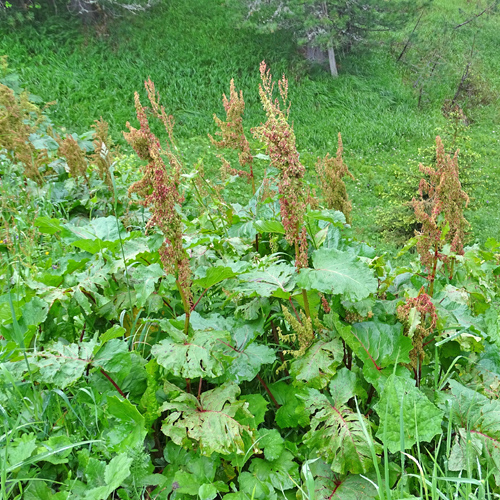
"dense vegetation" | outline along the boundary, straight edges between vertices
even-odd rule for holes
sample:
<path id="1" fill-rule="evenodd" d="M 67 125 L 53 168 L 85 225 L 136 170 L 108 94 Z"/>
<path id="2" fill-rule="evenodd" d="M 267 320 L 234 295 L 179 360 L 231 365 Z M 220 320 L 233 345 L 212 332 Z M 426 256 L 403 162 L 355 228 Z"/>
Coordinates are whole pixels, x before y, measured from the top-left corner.
<path id="1" fill-rule="evenodd" d="M 497 57 L 494 43 L 499 21 L 493 5 L 437 1 L 407 30 L 377 34 L 370 44 L 340 57 L 340 77 L 333 80 L 323 67 L 307 65 L 287 32 L 265 35 L 239 30 L 232 10 L 216 2 L 188 0 L 163 4 L 143 15 L 87 28 L 62 15 L 32 24 L 27 19 L 1 40 L 0 111 L 0 420 L 0 484 L 2 499 L 130 498 L 185 499 L 492 499 L 500 495 L 500 367 L 498 197 L 496 177 Z"/>

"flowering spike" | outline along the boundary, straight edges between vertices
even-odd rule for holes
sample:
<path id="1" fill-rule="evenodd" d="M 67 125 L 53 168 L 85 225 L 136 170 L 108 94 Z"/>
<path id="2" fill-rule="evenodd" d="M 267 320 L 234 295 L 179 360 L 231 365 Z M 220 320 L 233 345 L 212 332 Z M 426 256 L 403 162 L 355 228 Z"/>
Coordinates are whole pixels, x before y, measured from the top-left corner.
<path id="1" fill-rule="evenodd" d="M 338 147 L 335 159 L 331 158 L 328 153 L 322 160 L 318 158 L 316 169 L 320 179 L 321 188 L 328 208 L 337 210 L 344 213 L 347 223 L 351 223 L 351 218 L 350 213 L 352 209 L 352 205 L 349 199 L 343 177 L 348 174 L 353 180 L 354 177 L 349 170 L 342 157 L 343 149 L 341 134 L 339 132 L 338 137 Z"/>
<path id="2" fill-rule="evenodd" d="M 279 179 L 280 209 L 282 221 L 285 231 L 285 237 L 289 244 L 294 245 L 296 250 L 296 269 L 307 267 L 307 241 L 304 229 L 304 216 L 306 207 L 303 180 L 305 169 L 299 159 L 293 127 L 288 122 L 288 117 L 290 106 L 287 100 L 288 92 L 288 82 L 284 76 L 278 84 L 283 107 L 287 109 L 285 113 L 281 108 L 279 98 L 273 99 L 274 85 L 270 71 L 263 61 L 260 68 L 262 82 L 259 86 L 259 92 L 262 104 L 267 116 L 267 122 L 252 130 L 254 137 L 266 144 L 267 152 L 270 158 L 271 165 L 279 170 Z"/>
<path id="3" fill-rule="evenodd" d="M 183 227 L 181 217 L 175 207 L 184 201 L 178 190 L 182 165 L 174 150 L 176 149 L 173 137 L 173 130 L 174 122 L 173 117 L 167 115 L 163 106 L 159 106 L 159 98 L 152 81 L 148 80 L 145 85 L 154 116 L 161 120 L 164 125 L 168 135 L 165 147 L 161 147 L 160 142 L 151 131 L 145 109 L 141 104 L 138 93 L 135 93 L 135 105 L 140 128 L 136 129 L 127 122 L 128 132 L 124 132 L 125 138 L 141 158 L 149 163 L 143 169 L 144 177 L 130 186 L 129 193 L 136 193 L 143 199 L 138 202 L 144 206 L 151 208 L 152 215 L 147 224 L 146 229 L 156 225 L 166 238 L 159 252 L 165 271 L 175 276 L 184 304 L 184 308 L 188 311 L 189 304 L 192 300 L 191 287 L 191 271 L 187 254 L 182 245 Z M 169 169 L 163 159 L 162 154 L 167 157 L 169 164 Z"/>
<path id="4" fill-rule="evenodd" d="M 245 105 L 242 91 L 238 94 L 235 89 L 234 83 L 234 79 L 231 79 L 230 86 L 230 95 L 228 99 L 224 93 L 223 98 L 223 105 L 226 112 L 226 121 L 221 120 L 214 113 L 214 120 L 221 131 L 215 133 L 223 138 L 218 142 L 209 134 L 210 141 L 219 149 L 226 148 L 235 150 L 239 152 L 238 156 L 240 165 L 243 169 L 248 164 L 249 172 L 228 167 L 228 162 L 221 157 L 223 163 L 224 169 L 233 175 L 237 175 L 247 177 L 252 183 L 253 192 L 255 193 L 255 186 L 253 170 L 253 157 L 250 151 L 250 146 L 243 129 L 243 121 L 242 116 L 244 112 Z"/>
<path id="5" fill-rule="evenodd" d="M 469 203 L 469 198 L 463 190 L 459 179 L 458 160 L 458 151 L 451 157 L 445 153 L 441 138 L 436 136 L 436 168 L 419 165 L 420 171 L 427 176 L 429 180 L 422 179 L 419 186 L 420 201 L 413 199 L 412 203 L 417 221 L 422 225 L 420 230 L 417 234 L 417 247 L 422 263 L 426 268 L 429 274 L 428 278 L 431 284 L 430 291 L 432 296 L 432 284 L 434 280 L 438 260 L 446 263 L 448 259 L 442 252 L 444 244 L 450 244 L 451 251 L 459 255 L 464 255 L 463 244 L 468 223 L 463 215 L 463 208 Z M 446 226 L 447 230 L 443 232 Z"/>

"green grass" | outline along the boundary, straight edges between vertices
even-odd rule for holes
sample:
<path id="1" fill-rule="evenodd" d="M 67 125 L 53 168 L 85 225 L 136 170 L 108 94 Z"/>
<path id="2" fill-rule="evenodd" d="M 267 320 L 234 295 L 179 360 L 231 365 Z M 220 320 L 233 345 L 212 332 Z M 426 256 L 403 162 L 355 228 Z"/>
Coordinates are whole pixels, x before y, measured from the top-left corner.
<path id="1" fill-rule="evenodd" d="M 18 29 L 0 40 L 0 53 L 6 54 L 28 88 L 46 101 L 58 100 L 50 112 L 54 123 L 82 133 L 100 116 L 109 122 L 114 138 L 124 143 L 121 135 L 127 121 L 135 123 L 134 92 L 139 91 L 144 102 L 143 81 L 149 77 L 154 81 L 166 108 L 176 119 L 176 135 L 183 144 L 197 144 L 199 150 L 206 151 L 206 134 L 215 132 L 212 113 L 223 115 L 221 95 L 229 90 L 229 80 L 234 77 L 237 88 L 243 89 L 246 102 L 245 122 L 248 129 L 265 119 L 258 99 L 259 63 L 265 59 L 276 77 L 285 72 L 289 79 L 293 120 L 299 148 L 310 173 L 317 156 L 335 152 L 338 132 L 342 132 L 346 160 L 356 178 L 348 187 L 354 204 L 353 223 L 359 237 L 387 248 L 375 224 L 375 212 L 382 202 L 380 194 L 393 180 L 394 165 L 404 166 L 417 155 L 418 148 L 433 145 L 436 128 L 444 125 L 441 108 L 445 100 L 453 97 L 474 45 L 472 69 L 489 92 L 500 88 L 500 63 L 496 43 L 500 23 L 498 16 L 486 14 L 459 29 L 452 28 L 472 16 L 477 6 L 465 1 L 437 0 L 430 11 L 423 17 L 412 43 L 399 64 L 396 60 L 413 26 L 409 24 L 405 31 L 385 35 L 346 55 L 339 54 L 340 77 L 334 80 L 321 68 L 307 69 L 290 36 L 284 33 L 263 36 L 236 29 L 230 9 L 220 0 L 187 0 L 183 2 L 167 2 L 148 13 L 109 22 L 106 32 L 96 37 L 92 30 L 81 28 L 75 20 L 59 19 Z M 470 99 L 463 102 L 473 123 L 470 133 L 474 139 L 474 146 L 483 156 L 480 167 L 493 180 L 497 174 L 498 140 L 492 140 L 498 115 L 494 105 L 473 107 Z M 483 241 L 489 236 L 500 238 L 496 215 L 500 190 L 489 182 L 488 189 L 472 194 L 479 202 L 469 215 L 473 228 L 472 239 Z M 214 155 L 207 162 L 209 174 L 215 175 Z M 194 153 L 188 152 L 186 156 L 194 161 Z"/>

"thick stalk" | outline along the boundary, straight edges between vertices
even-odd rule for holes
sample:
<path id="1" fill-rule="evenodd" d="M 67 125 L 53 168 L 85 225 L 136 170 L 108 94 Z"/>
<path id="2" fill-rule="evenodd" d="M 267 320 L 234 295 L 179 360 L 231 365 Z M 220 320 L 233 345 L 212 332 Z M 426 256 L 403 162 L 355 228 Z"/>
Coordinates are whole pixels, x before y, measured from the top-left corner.
<path id="1" fill-rule="evenodd" d="M 178 279 L 176 279 L 176 285 L 181 296 L 181 298 L 183 305 L 184 311 L 186 316 L 185 321 L 184 331 L 185 335 L 187 335 L 189 330 L 189 322 L 191 310 L 189 303 L 187 299 L 184 291 L 182 285 Z"/>
<path id="2" fill-rule="evenodd" d="M 307 293 L 308 292 L 304 289 L 302 289 L 302 295 L 304 303 L 304 307 L 306 314 L 309 319 L 311 319 L 310 309 L 309 304 Z"/>
<path id="3" fill-rule="evenodd" d="M 431 298 L 433 296 L 434 284 L 436 274 L 438 258 L 438 246 L 436 242 L 435 246 L 434 259 L 432 272 L 430 276 L 429 277 L 429 283 L 428 294 Z"/>

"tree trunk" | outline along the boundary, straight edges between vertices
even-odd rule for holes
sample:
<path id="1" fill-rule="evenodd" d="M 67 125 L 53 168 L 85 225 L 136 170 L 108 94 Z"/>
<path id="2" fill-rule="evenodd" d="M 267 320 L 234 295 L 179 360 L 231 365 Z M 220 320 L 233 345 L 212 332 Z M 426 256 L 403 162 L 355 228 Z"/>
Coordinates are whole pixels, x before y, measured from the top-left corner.
<path id="1" fill-rule="evenodd" d="M 335 55 L 334 48 L 332 47 L 328 47 L 328 55 L 330 67 L 330 71 L 333 78 L 338 77 L 338 73 Z"/>

